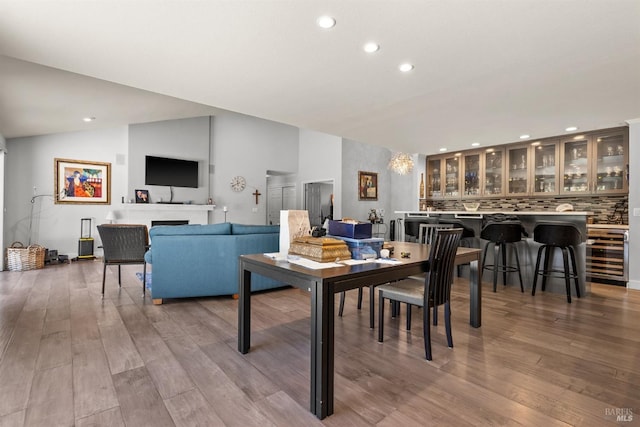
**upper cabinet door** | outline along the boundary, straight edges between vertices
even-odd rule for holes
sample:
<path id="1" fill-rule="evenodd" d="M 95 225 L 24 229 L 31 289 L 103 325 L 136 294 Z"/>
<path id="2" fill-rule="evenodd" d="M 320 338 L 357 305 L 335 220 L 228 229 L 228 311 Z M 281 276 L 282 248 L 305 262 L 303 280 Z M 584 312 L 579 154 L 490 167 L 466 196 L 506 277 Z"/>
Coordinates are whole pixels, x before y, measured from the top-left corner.
<path id="1" fill-rule="evenodd" d="M 445 175 L 444 194 L 445 197 L 460 197 L 460 179 L 461 173 L 460 156 L 454 156 L 452 157 L 445 157 L 444 160 Z"/>
<path id="2" fill-rule="evenodd" d="M 463 185 L 462 192 L 463 196 L 479 196 L 481 193 L 481 164 L 482 156 L 481 152 L 471 152 L 462 156 L 463 162 L 463 175 L 464 179 L 462 183 Z"/>
<path id="3" fill-rule="evenodd" d="M 562 174 L 561 194 L 586 194 L 591 192 L 590 164 L 589 160 L 592 156 L 588 137 L 581 137 L 563 141 L 561 143 L 561 157 Z"/>
<path id="4" fill-rule="evenodd" d="M 441 165 L 442 161 L 441 158 L 429 158 L 427 162 L 427 192 L 426 196 L 429 198 L 437 198 L 442 197 L 442 189 L 441 185 L 442 181 L 442 170 Z"/>
<path id="5" fill-rule="evenodd" d="M 530 170 L 529 165 L 529 145 L 525 146 L 521 146 L 507 149 L 507 158 L 508 162 L 507 167 L 507 195 L 524 195 L 528 194 L 530 190 L 529 185 Z"/>
<path id="6" fill-rule="evenodd" d="M 628 191 L 628 141 L 624 132 L 613 132 L 593 135 L 594 153 L 594 171 L 595 181 L 592 187 L 596 193 L 619 193 Z"/>
<path id="7" fill-rule="evenodd" d="M 534 145 L 532 150 L 533 154 L 533 170 L 534 174 L 533 181 L 533 194 L 548 195 L 558 194 L 559 190 L 559 180 L 558 141 L 546 141 L 539 144 Z"/>
<path id="8" fill-rule="evenodd" d="M 483 194 L 488 196 L 493 195 L 497 196 L 504 195 L 504 182 L 505 178 L 504 171 L 505 166 L 504 157 L 504 149 L 490 149 L 485 152 L 485 156 L 484 185 Z"/>

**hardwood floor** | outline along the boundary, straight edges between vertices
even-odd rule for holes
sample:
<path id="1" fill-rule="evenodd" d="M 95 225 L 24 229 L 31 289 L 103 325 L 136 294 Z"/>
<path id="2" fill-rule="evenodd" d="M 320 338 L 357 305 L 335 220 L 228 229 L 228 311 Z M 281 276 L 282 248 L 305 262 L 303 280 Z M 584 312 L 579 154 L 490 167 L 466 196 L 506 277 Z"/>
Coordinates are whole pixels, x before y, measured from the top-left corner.
<path id="1" fill-rule="evenodd" d="M 453 349 L 447 349 L 443 322 L 432 330 L 433 362 L 425 361 L 419 309 L 414 311 L 413 331 L 406 332 L 404 316 L 386 320 L 384 344 L 377 343 L 377 330 L 369 329 L 368 310 L 356 310 L 355 291 L 348 293 L 344 317 L 336 319 L 335 414 L 320 422 L 309 411 L 309 295 L 293 288 L 259 293 L 252 300 L 252 350 L 245 356 L 236 351 L 237 301 L 228 297 L 170 300 L 157 307 L 141 295 L 141 286 L 134 274 L 140 267 L 123 267 L 123 288 L 118 290 L 116 269 L 108 270 L 106 299 L 100 297 L 102 262 L 82 261 L 33 271 L 0 273 L 0 426 L 290 426 L 531 425 L 640 425 L 640 291 L 594 284 L 590 295 L 567 304 L 565 296 L 540 292 L 534 297 L 520 292 L 517 286 L 501 287 L 494 294 L 489 283 L 484 284 L 482 329 L 474 329 L 468 325 L 468 294 L 464 280 L 454 286 L 452 309 Z M 616 414 L 629 421 L 616 422 Z"/>

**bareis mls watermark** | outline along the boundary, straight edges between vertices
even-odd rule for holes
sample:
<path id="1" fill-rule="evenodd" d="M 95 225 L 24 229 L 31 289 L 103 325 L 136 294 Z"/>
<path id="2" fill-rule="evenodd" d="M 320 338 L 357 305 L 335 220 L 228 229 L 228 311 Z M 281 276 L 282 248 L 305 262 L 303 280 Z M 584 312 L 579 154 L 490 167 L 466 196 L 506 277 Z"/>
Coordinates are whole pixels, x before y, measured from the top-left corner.
<path id="1" fill-rule="evenodd" d="M 633 408 L 605 408 L 605 417 L 608 419 L 614 420 L 617 422 L 633 422 Z"/>

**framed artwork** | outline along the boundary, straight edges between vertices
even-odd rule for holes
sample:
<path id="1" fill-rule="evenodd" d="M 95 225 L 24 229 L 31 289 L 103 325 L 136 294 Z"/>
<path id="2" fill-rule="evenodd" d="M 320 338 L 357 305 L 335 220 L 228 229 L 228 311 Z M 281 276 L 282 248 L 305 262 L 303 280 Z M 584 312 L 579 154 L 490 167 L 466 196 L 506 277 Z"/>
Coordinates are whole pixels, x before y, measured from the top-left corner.
<path id="1" fill-rule="evenodd" d="M 373 172 L 368 172 L 358 171 L 359 177 L 358 181 L 359 185 L 359 200 L 378 200 L 378 187 L 377 183 L 378 179 L 378 174 Z"/>
<path id="2" fill-rule="evenodd" d="M 111 163 L 54 158 L 54 191 L 56 204 L 110 204 L 111 168 Z"/>
<path id="3" fill-rule="evenodd" d="M 135 191 L 135 202 L 138 203 L 149 203 L 149 197 L 148 190 L 138 189 L 136 190 Z"/>

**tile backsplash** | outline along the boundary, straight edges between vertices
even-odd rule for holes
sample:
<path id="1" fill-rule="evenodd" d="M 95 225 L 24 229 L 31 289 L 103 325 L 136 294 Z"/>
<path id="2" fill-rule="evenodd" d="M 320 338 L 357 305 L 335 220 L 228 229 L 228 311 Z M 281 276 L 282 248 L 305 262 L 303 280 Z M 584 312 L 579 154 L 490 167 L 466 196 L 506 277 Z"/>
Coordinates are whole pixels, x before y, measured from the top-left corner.
<path id="1" fill-rule="evenodd" d="M 628 195 L 615 196 L 607 196 L 543 198 L 486 198 L 474 200 L 464 200 L 464 202 L 480 202 L 479 211 L 487 210 L 524 211 L 528 210 L 539 211 L 554 210 L 559 204 L 568 203 L 573 205 L 575 211 L 584 211 L 593 212 L 593 222 L 597 224 L 628 224 Z M 437 210 L 464 210 L 462 200 L 434 200 L 427 202 L 423 209 L 430 205 Z"/>

